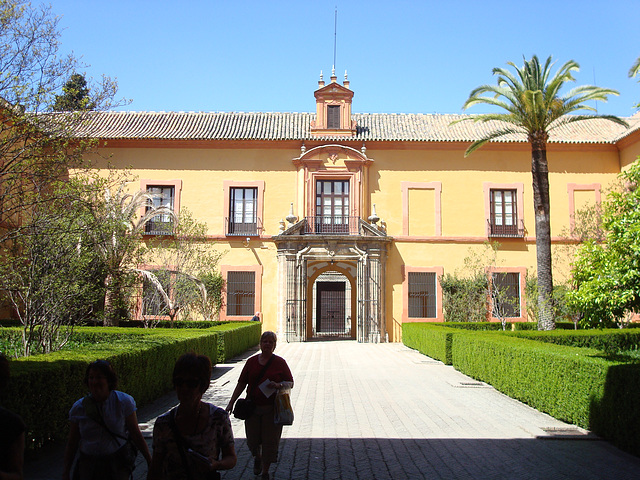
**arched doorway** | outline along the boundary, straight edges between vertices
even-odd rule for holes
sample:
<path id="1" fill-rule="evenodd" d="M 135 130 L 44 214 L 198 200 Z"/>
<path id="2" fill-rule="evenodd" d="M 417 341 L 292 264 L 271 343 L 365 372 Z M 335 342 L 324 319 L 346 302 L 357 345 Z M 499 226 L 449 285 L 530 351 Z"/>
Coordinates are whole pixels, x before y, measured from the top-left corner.
<path id="1" fill-rule="evenodd" d="M 326 271 L 317 277 L 313 285 L 312 296 L 312 338 L 316 339 L 337 338 L 355 338 L 352 319 L 352 292 L 351 283 L 345 275 L 337 271 Z"/>

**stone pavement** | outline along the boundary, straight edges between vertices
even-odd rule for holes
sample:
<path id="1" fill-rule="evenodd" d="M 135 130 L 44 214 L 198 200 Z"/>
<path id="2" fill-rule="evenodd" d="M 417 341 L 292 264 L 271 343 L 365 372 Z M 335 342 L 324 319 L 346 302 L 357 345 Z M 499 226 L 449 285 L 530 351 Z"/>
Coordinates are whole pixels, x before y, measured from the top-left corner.
<path id="1" fill-rule="evenodd" d="M 504 395 L 487 385 L 474 380 L 441 363 L 399 344 L 363 344 L 352 341 L 327 342 L 279 343 L 276 352 L 288 361 L 295 379 L 292 400 L 295 413 L 294 425 L 284 427 L 279 463 L 272 465 L 272 476 L 277 480 L 312 479 L 380 480 L 393 479 L 640 479 L 640 459 L 623 452 L 587 432 L 554 419 Z M 211 386 L 204 399 L 224 408 L 235 385 L 245 359 L 254 352 L 248 352 L 230 363 L 216 366 Z M 246 446 L 242 421 L 232 419 L 239 464 L 234 469 L 222 474 L 223 480 L 252 479 L 252 458 Z M 62 452 L 58 452 L 26 466 L 25 478 L 31 480 L 60 479 Z M 139 418 L 149 443 L 154 419 L 176 404 L 175 395 L 170 394 L 139 410 Z M 143 461 L 133 474 L 137 480 L 146 479 L 146 466 Z"/>

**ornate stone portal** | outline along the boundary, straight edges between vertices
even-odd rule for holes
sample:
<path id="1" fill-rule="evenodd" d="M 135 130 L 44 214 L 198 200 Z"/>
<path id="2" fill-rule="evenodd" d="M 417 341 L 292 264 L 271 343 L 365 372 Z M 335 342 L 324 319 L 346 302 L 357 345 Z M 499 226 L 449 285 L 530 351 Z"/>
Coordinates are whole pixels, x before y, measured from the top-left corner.
<path id="1" fill-rule="evenodd" d="M 386 340 L 385 316 L 384 273 L 388 246 L 391 240 L 384 232 L 360 219 L 357 235 L 328 235 L 304 233 L 307 222 L 304 218 L 274 238 L 278 251 L 278 329 L 287 341 L 303 341 L 332 336 L 332 331 L 320 331 L 320 318 L 324 315 L 322 302 L 316 299 L 320 286 L 319 277 L 335 271 L 334 278 L 342 278 L 350 295 L 336 298 L 351 305 L 332 305 L 339 312 L 351 312 L 344 319 L 344 326 L 334 332 L 336 337 L 356 339 L 361 342 L 378 342 Z"/>

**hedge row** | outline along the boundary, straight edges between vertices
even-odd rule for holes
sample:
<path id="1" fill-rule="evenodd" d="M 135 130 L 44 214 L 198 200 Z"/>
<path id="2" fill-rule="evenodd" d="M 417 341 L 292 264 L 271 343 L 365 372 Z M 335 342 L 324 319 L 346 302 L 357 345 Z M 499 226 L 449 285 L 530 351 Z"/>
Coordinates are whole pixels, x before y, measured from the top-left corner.
<path id="1" fill-rule="evenodd" d="M 562 331 L 526 332 L 517 332 L 512 334 L 522 338 L 527 338 L 562 345 L 579 347 L 594 348 L 602 351 L 608 354 L 616 354 L 622 351 L 632 350 L 640 348 L 640 329 L 634 328 L 630 329 L 621 329 Z"/>
<path id="2" fill-rule="evenodd" d="M 621 448 L 636 455 L 640 455 L 640 444 L 636 441 L 640 427 L 640 363 L 623 363 L 603 354 L 600 350 L 559 345 L 492 332 L 471 332 L 443 326 L 424 324 L 406 324 L 403 328 L 403 342 L 406 331 L 408 342 L 404 343 L 431 357 L 449 359 L 457 370 L 476 379 L 490 384 L 498 390 L 556 418 L 590 430 Z M 431 339 L 418 340 L 421 335 Z M 417 348 L 417 343 L 427 348 Z"/>
<path id="3" fill-rule="evenodd" d="M 447 322 L 445 323 L 434 323 L 437 325 L 445 325 L 452 328 L 461 328 L 467 330 L 496 331 L 502 331 L 502 326 L 501 322 Z M 538 325 L 536 322 L 507 322 L 506 330 L 513 331 L 528 331 L 532 330 L 537 331 Z M 572 322 L 556 322 L 556 330 L 575 330 L 575 324 Z"/>
<path id="4" fill-rule="evenodd" d="M 180 355 L 188 351 L 208 355 L 214 364 L 223 361 L 244 351 L 258 343 L 261 327 L 258 323 L 243 322 L 230 325 L 220 325 L 206 329 L 146 329 L 78 327 L 75 334 L 85 339 L 98 338 L 103 342 L 101 346 L 81 351 L 64 351 L 18 359 L 11 362 L 11 378 L 6 390 L 0 393 L 0 404 L 20 415 L 28 426 L 28 448 L 37 449 L 49 442 L 65 439 L 68 431 L 68 410 L 75 401 L 87 393 L 83 381 L 87 363 L 99 358 L 110 360 L 119 377 L 118 389 L 133 395 L 139 406 L 147 404 L 172 389 L 172 372 L 175 361 Z M 104 346 L 104 340 L 113 338 L 113 345 Z"/>

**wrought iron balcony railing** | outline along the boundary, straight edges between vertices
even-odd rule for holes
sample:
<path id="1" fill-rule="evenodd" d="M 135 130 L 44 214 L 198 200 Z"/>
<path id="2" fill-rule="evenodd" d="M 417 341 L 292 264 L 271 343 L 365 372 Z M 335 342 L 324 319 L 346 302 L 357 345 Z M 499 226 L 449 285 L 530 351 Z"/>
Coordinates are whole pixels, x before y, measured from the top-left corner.
<path id="1" fill-rule="evenodd" d="M 256 218 L 254 222 L 236 222 L 233 218 L 225 217 L 225 236 L 240 236 L 244 237 L 259 236 L 263 228 L 262 222 L 260 218 Z"/>
<path id="2" fill-rule="evenodd" d="M 173 221 L 169 221 L 157 220 L 152 219 L 145 224 L 145 235 L 173 235 Z"/>
<path id="3" fill-rule="evenodd" d="M 316 216 L 306 217 L 302 234 L 328 235 L 361 235 L 361 224 L 360 217 L 354 216 L 347 216 L 337 215 L 335 216 Z"/>
<path id="4" fill-rule="evenodd" d="M 492 223 L 491 220 L 487 220 L 487 229 L 489 237 L 514 238 L 524 238 L 524 224 L 522 219 L 519 219 L 516 224 L 512 225 L 497 225 Z"/>

